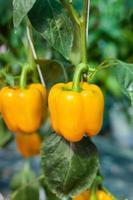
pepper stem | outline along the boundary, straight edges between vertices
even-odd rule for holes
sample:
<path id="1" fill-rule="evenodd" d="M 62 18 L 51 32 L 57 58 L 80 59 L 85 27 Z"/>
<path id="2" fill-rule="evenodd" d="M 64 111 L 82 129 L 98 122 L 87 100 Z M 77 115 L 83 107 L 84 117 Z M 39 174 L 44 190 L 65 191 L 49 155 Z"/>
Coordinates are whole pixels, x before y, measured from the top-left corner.
<path id="1" fill-rule="evenodd" d="M 32 70 L 31 69 L 29 66 L 30 65 L 26 65 L 24 66 L 23 66 L 20 79 L 20 88 L 22 89 L 26 88 L 27 80 L 27 73 Z"/>
<path id="2" fill-rule="evenodd" d="M 103 182 L 103 178 L 101 176 L 97 176 L 91 188 L 90 199 L 91 200 L 97 200 L 97 198 L 96 194 L 98 186 Z"/>
<path id="3" fill-rule="evenodd" d="M 75 71 L 73 79 L 73 83 L 72 90 L 78 92 L 82 91 L 81 90 L 80 85 L 81 75 L 88 70 L 87 61 L 87 47 L 88 25 L 89 14 L 90 6 L 90 0 L 84 0 L 83 8 L 83 12 L 81 18 L 79 20 L 80 23 L 78 24 L 80 29 L 81 43 L 81 57 L 82 61 L 81 61 L 82 63 L 77 66 Z"/>
<path id="4" fill-rule="evenodd" d="M 81 90 L 80 85 L 81 76 L 83 72 L 84 73 L 86 70 L 87 72 L 87 65 L 83 63 L 80 63 L 77 67 L 74 74 L 73 81 L 72 90 L 78 92 L 82 91 Z"/>

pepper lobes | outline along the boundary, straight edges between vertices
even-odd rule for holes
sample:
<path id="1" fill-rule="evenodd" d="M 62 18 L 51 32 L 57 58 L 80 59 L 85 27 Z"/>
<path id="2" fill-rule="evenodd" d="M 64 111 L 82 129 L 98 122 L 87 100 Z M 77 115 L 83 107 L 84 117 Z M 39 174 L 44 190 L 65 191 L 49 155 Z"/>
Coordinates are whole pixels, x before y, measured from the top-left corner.
<path id="1" fill-rule="evenodd" d="M 66 84 L 63 83 L 59 83 L 53 86 L 50 91 L 48 99 L 49 108 L 51 117 L 51 121 L 53 129 L 59 134 L 63 136 L 66 140 L 73 142 L 76 142 L 82 139 L 85 133 L 86 134 L 91 137 L 92 136 L 96 135 L 100 131 L 102 124 L 103 119 L 104 103 L 104 98 L 101 90 L 98 86 L 93 84 L 89 84 L 85 82 L 81 82 L 80 85 L 81 90 L 80 92 L 72 91 L 72 82 L 70 82 Z"/>
<path id="2" fill-rule="evenodd" d="M 1 112 L 4 120 L 9 130 L 13 132 L 33 133 L 34 132 L 39 128 L 42 122 L 43 118 L 45 118 L 47 113 L 46 103 L 46 99 L 47 93 L 45 88 L 42 84 L 36 83 L 38 84 L 33 84 L 29 85 L 26 89 L 15 88 L 5 87 L 1 90 L 0 94 Z"/>

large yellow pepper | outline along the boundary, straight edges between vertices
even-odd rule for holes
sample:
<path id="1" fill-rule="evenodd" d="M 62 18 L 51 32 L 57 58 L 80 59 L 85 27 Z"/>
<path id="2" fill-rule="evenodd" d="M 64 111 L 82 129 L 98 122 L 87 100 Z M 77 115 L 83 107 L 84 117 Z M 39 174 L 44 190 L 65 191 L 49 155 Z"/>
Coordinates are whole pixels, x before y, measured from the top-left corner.
<path id="1" fill-rule="evenodd" d="M 36 133 L 33 133 L 29 135 L 30 134 L 17 133 L 16 136 L 16 142 L 17 148 L 23 157 L 27 158 L 33 156 L 38 155 L 40 151 L 41 143 L 41 139 L 39 135 L 37 134 L 39 133 L 34 132 Z"/>
<path id="2" fill-rule="evenodd" d="M 113 200 L 111 196 L 103 191 L 102 190 L 98 190 L 96 193 L 97 200 Z M 86 191 L 77 196 L 72 199 L 73 200 L 89 200 L 90 198 L 90 192 L 88 191 Z"/>
<path id="3" fill-rule="evenodd" d="M 84 134 L 86 134 L 91 137 L 92 136 L 96 135 L 100 130 L 102 125 L 103 118 L 104 102 L 104 98 L 100 88 L 96 85 L 92 84 L 89 84 L 85 82 L 80 83 L 80 85 L 81 91 L 77 92 L 78 91 L 72 91 L 72 82 L 70 82 L 66 84 L 62 83 L 59 83 L 53 86 L 50 91 L 48 99 L 49 108 L 51 117 L 52 126 L 55 131 L 69 141 L 75 142 L 81 140 Z"/>
<path id="4" fill-rule="evenodd" d="M 7 126 L 10 131 L 17 132 L 32 133 L 36 131 L 40 126 L 44 117 L 46 117 L 46 109 L 47 111 L 46 104 L 46 91 L 45 87 L 41 84 L 37 83 L 39 84 L 33 84 L 29 85 L 26 89 L 15 88 L 5 87 L 1 90 L 0 94 L 1 112 L 4 120 Z"/>

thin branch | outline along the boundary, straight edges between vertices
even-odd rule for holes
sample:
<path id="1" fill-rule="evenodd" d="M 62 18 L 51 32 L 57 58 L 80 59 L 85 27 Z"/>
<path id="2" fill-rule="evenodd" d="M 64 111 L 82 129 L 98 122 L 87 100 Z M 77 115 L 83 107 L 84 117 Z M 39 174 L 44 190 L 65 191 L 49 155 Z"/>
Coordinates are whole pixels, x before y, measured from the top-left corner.
<path id="1" fill-rule="evenodd" d="M 84 15 L 85 19 L 83 20 L 85 20 L 86 32 L 86 41 L 88 44 L 88 33 L 89 25 L 90 11 L 90 0 L 85 0 L 84 5 Z"/>
<path id="2" fill-rule="evenodd" d="M 36 51 L 35 50 L 32 39 L 29 24 L 27 27 L 27 36 L 29 43 L 33 56 L 34 59 L 37 59 Z M 42 74 L 41 69 L 39 64 L 37 64 L 37 68 L 41 82 L 45 87 L 45 82 Z"/>

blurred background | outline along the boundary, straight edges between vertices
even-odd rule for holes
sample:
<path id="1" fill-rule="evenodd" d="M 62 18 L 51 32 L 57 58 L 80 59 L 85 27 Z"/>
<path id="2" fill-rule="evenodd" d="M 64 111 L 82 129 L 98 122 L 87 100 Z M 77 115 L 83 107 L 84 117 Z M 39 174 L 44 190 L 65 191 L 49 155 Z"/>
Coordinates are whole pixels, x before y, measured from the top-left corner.
<path id="1" fill-rule="evenodd" d="M 105 99 L 105 104 L 104 123 L 100 135 L 93 139 L 98 148 L 100 157 L 101 167 L 102 174 L 105 176 L 105 185 L 120 199 L 126 198 L 132 200 L 133 198 L 133 183 L 132 179 L 133 175 L 133 108 L 129 99 L 122 94 L 120 87 L 110 70 L 103 70 L 97 74 L 93 81 L 103 88 Z M 89 29 L 88 55 L 89 63 L 93 66 L 95 66 L 107 58 L 117 58 L 125 62 L 133 63 L 133 0 L 91 0 L 90 22 Z M 20 63 L 28 62 L 28 46 L 24 22 L 18 29 L 13 28 L 12 15 L 12 0 L 0 0 L 0 69 L 3 70 L 3 74 L 0 74 L 0 88 L 4 85 L 4 79 L 8 84 L 13 84 L 12 74 L 17 77 L 20 72 Z M 17 152 L 13 136 L 6 128 L 1 117 L 0 119 L 0 171 L 0 193 L 2 193 L 6 196 L 8 196 L 10 192 L 10 181 L 15 171 L 21 168 L 23 164 L 23 159 Z M 71 80 L 73 71 L 74 69 L 71 63 L 67 62 L 62 56 L 52 49 L 44 39 L 39 36 L 36 31 L 33 31 L 34 44 L 39 59 L 47 59 L 62 60 L 65 67 L 65 78 L 63 74 L 64 70 L 56 63 L 47 62 L 42 64 L 42 70 L 48 89 L 55 83 L 60 81 Z M 40 130 L 41 135 L 47 133 L 49 128 L 49 118 Z M 39 168 L 39 158 L 31 159 L 32 166 L 37 172 Z M 81 5 L 81 0 L 75 1 L 75 7 L 80 13 Z M 5 79 L 2 78 L 4 73 Z"/>

